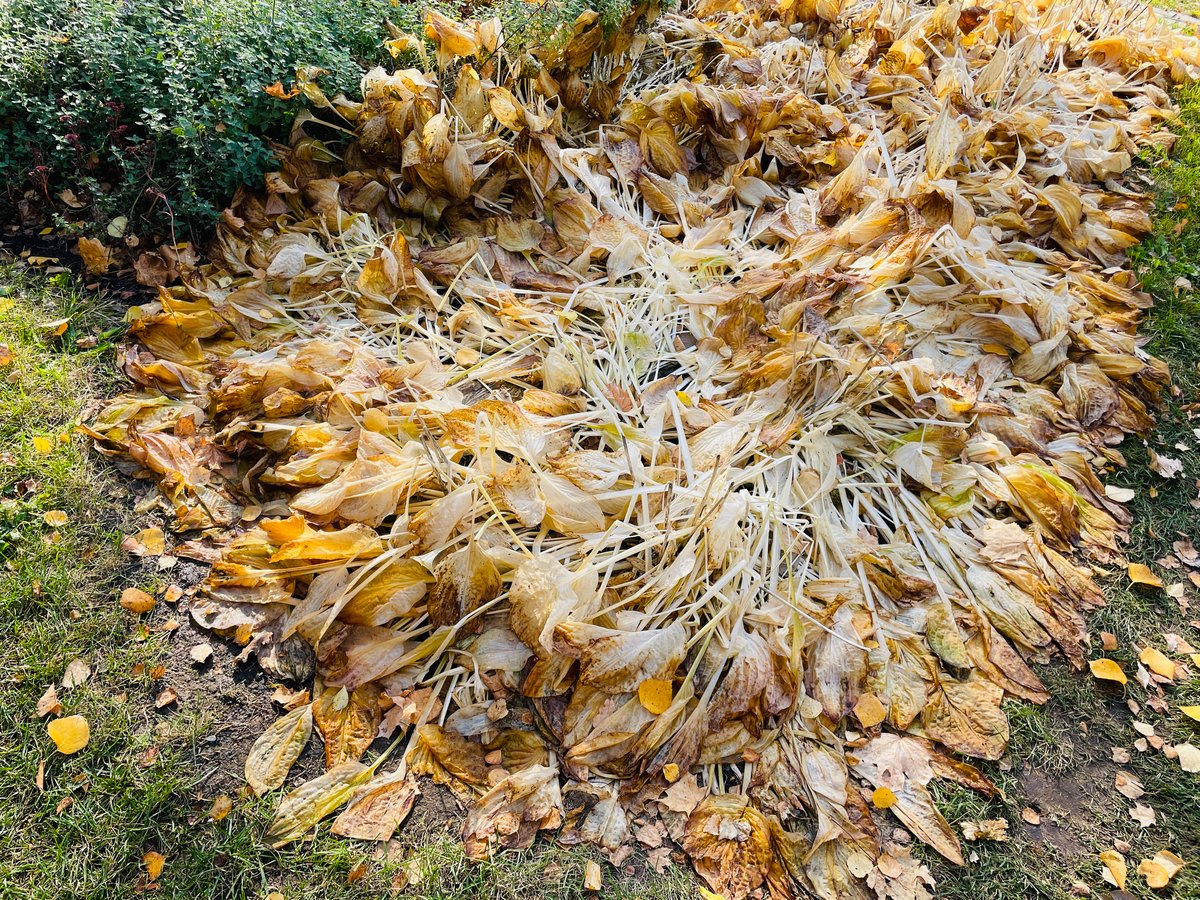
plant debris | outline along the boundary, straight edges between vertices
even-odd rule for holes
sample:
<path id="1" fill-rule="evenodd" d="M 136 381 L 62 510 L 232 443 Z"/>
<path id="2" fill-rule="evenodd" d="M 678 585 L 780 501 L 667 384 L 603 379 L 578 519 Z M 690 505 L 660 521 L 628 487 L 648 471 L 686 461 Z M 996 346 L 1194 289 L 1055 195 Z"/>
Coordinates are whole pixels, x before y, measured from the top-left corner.
<path id="1" fill-rule="evenodd" d="M 470 805 L 463 837 L 471 855 L 530 844 L 541 829 L 623 858 L 636 835 L 677 843 L 721 896 L 928 897 L 932 879 L 890 820 L 958 864 L 963 850 L 927 786 L 942 777 L 992 795 L 989 780 L 948 753 L 997 760 L 1008 743 L 1005 696 L 1042 704 L 1049 694 L 1027 663 L 1060 650 L 1076 670 L 1085 667 L 1083 614 L 1103 601 L 1084 558 L 1117 564 L 1127 513 L 1099 476 L 1124 461 L 1113 448 L 1126 434 L 1146 432 L 1168 372 L 1139 346 L 1135 329 L 1147 305 L 1123 255 L 1150 227 L 1146 198 L 1115 183 L 1140 147 L 1170 147 L 1168 86 L 1200 72 L 1196 40 L 1170 31 L 1142 4 L 781 3 L 700 1 L 678 16 L 641 4 L 612 32 L 589 10 L 561 38 L 520 57 L 506 52 L 499 24 L 426 15 L 437 68 L 368 73 L 362 103 L 326 97 L 306 69 L 291 88 L 355 137 L 346 147 L 326 145 L 304 115 L 264 193 L 242 192 L 221 220 L 211 257 L 140 308 L 120 361 L 136 389 L 108 404 L 87 427 L 100 448 L 157 484 L 174 531 L 204 533 L 196 557 L 216 561 L 190 612 L 199 624 L 240 643 L 272 677 L 312 686 L 312 703 L 295 707 L 256 743 L 246 773 L 256 794 L 281 787 L 315 723 L 325 739 L 328 771 L 285 796 L 266 840 L 281 847 L 349 803 L 333 830 L 385 840 L 412 805 L 416 774 L 447 784 Z M 405 748 L 392 772 L 359 761 L 381 733 Z M 1095 659 L 1095 677 L 1127 682 L 1117 662 Z M 1004 839 L 991 821 L 971 824 L 975 838 Z M 1135 583 L 1162 585 L 1146 567 L 1128 567 Z M 1124 861 L 1104 860 L 1115 883 L 1124 883 Z M 1139 804 L 1130 814 L 1147 827 L 1155 813 Z"/>

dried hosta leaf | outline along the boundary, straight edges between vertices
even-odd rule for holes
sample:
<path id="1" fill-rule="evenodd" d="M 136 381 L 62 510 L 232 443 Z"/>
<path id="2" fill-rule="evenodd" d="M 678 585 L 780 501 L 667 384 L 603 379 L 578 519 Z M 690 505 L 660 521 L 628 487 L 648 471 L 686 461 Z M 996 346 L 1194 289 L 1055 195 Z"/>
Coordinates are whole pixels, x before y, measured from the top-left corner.
<path id="1" fill-rule="evenodd" d="M 923 719 L 926 733 L 957 752 L 986 759 L 997 759 L 1002 756 L 1007 745 L 1009 734 L 1008 720 L 999 708 L 1004 690 L 983 679 L 974 679 L 964 682 L 943 679 L 932 697 Z"/>
<path id="2" fill-rule="evenodd" d="M 362 787 L 347 807 L 332 824 L 331 831 L 335 834 L 362 840 L 381 841 L 390 840 L 395 830 L 408 816 L 420 791 L 414 779 L 393 774 L 373 780 Z"/>
<path id="3" fill-rule="evenodd" d="M 407 758 L 408 766 L 413 773 L 427 775 L 439 783 L 453 785 L 461 783 L 471 786 L 483 786 L 487 780 L 487 767 L 482 746 L 436 724 L 426 724 L 417 729 L 417 739 Z"/>
<path id="4" fill-rule="evenodd" d="M 618 863 L 633 837 L 664 867 L 673 836 L 726 894 L 926 897 L 933 880 L 895 828 L 961 863 L 960 838 L 936 809 L 929 781 L 940 776 L 992 797 L 996 787 L 949 751 L 996 759 L 1008 739 L 1002 697 L 1046 703 L 1050 693 L 1029 666 L 1059 649 L 1075 669 L 1087 663 L 1085 614 L 1103 601 L 1093 565 L 1118 560 L 1132 492 L 1103 484 L 1123 437 L 1148 433 L 1169 375 L 1137 339 L 1146 306 L 1126 254 L 1154 225 L 1146 199 L 1116 187 L 1140 150 L 1166 148 L 1172 86 L 1200 74 L 1200 40 L 1119 3 L 977 6 L 900 2 L 872 12 L 840 0 L 813 0 L 766 10 L 697 3 L 655 24 L 656 5 L 638 1 L 618 23 L 589 9 L 523 56 L 498 23 L 427 13 L 423 41 L 392 28 L 389 50 L 411 54 L 414 67 L 367 72 L 360 101 L 325 96 L 314 67 L 301 67 L 292 89 L 345 124 L 338 149 L 300 114 L 278 170 L 232 199 L 205 254 L 166 242 L 135 263 L 139 279 L 165 287 L 133 311 L 120 366 L 131 387 L 99 408 L 82 429 L 129 472 L 155 480 L 173 531 L 198 535 L 175 549 L 212 567 L 188 605 L 194 621 L 232 639 L 273 675 L 314 684 L 330 763 L 358 758 L 370 737 L 415 727 L 408 771 L 441 780 L 474 808 L 466 837 L 475 855 L 561 824 L 564 842 L 598 841 Z M 408 803 L 407 789 L 382 779 L 354 831 L 382 838 Z M 1174 634 L 1139 654 L 1139 678 L 1177 682 L 1190 647 Z M 745 797 L 711 799 L 700 772 L 732 785 L 741 772 Z M 1160 746 L 1184 771 L 1200 767 L 1200 751 L 1185 743 Z M 1186 461 L 1150 452 L 1152 470 L 1179 479 Z M 30 453 L 53 454 L 68 435 L 29 436 Z M 1116 662 L 1092 660 L 1094 675 L 1125 681 Z M 1200 559 L 1183 539 L 1173 549 L 1184 567 Z M 289 836 L 323 814 L 315 800 Z M 127 549 L 153 558 L 152 541 L 136 538 Z M 1184 603 L 1182 583 L 1162 590 Z"/>
<path id="5" fill-rule="evenodd" d="M 489 556 L 475 541 L 470 541 L 466 546 L 449 554 L 438 563 L 434 570 L 434 582 L 429 591 L 428 599 L 430 618 L 437 625 L 453 625 L 470 613 L 496 597 L 501 587 L 499 572 Z"/>
<path id="6" fill-rule="evenodd" d="M 566 654 L 580 659 L 580 682 L 612 693 L 638 692 L 642 684 L 649 679 L 664 680 L 673 674 L 685 655 L 685 630 L 677 623 L 664 629 L 627 632 L 582 623 L 564 622 L 555 628 L 556 647 L 560 647 Z"/>
<path id="7" fill-rule="evenodd" d="M 319 822 L 345 804 L 358 786 L 366 782 L 371 776 L 373 769 L 360 763 L 351 761 L 342 763 L 323 774 L 301 785 L 283 798 L 263 838 L 270 847 L 277 849 L 304 836 Z"/>
<path id="8" fill-rule="evenodd" d="M 772 846 L 769 821 L 742 796 L 720 795 L 704 799 L 689 817 L 682 844 L 699 873 L 713 890 L 729 900 L 742 900 L 773 879 L 773 870 L 779 865 Z"/>
<path id="9" fill-rule="evenodd" d="M 531 845 L 539 830 L 557 828 L 562 822 L 562 801 L 556 769 L 544 766 L 534 766 L 508 776 L 483 795 L 470 810 L 463 828 L 463 839 L 468 856 L 474 859 L 484 858 L 492 845 L 508 849 L 524 849 Z"/>
<path id="10" fill-rule="evenodd" d="M 311 704 L 306 704 L 293 710 L 270 725 L 251 748 L 244 767 L 246 780 L 257 795 L 282 787 L 291 768 L 307 744 L 312 732 L 313 714 Z"/>
<path id="11" fill-rule="evenodd" d="M 320 731 L 325 747 L 326 768 L 330 770 L 347 761 L 357 761 L 375 739 L 382 716 L 379 705 L 379 690 L 372 684 L 358 686 L 350 693 L 344 688 L 327 687 L 311 704 L 312 717 Z"/>
<path id="12" fill-rule="evenodd" d="M 944 102 L 939 112 L 930 126 L 926 138 L 926 173 L 930 179 L 940 179 L 952 165 L 956 163 L 965 144 L 965 138 L 949 102 Z"/>

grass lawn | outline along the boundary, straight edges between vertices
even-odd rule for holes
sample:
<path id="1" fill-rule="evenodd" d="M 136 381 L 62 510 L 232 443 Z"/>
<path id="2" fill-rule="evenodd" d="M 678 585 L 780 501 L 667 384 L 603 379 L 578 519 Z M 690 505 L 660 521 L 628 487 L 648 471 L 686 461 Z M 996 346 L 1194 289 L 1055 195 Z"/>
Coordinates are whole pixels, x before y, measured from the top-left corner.
<path id="1" fill-rule="evenodd" d="M 265 704 L 266 685 L 245 683 L 223 646 L 216 662 L 225 679 L 207 691 L 201 674 L 181 702 L 154 706 L 166 686 L 187 683 L 187 618 L 165 602 L 143 619 L 121 610 L 116 597 L 129 584 L 162 590 L 174 577 L 120 550 L 121 538 L 148 525 L 140 490 L 98 459 L 72 427 L 117 378 L 112 362 L 123 309 L 101 295 L 82 292 L 67 275 L 39 276 L 0 262 L 0 500 L 0 874 L 0 898 L 107 898 L 131 896 L 148 882 L 143 857 L 149 850 L 166 856 L 156 895 L 192 898 L 335 898 L 391 895 L 434 898 L 566 898 L 586 896 L 581 875 L 588 853 L 547 847 L 471 865 L 434 817 L 426 816 L 385 848 L 323 837 L 285 853 L 266 852 L 257 842 L 276 799 L 250 800 L 237 790 L 237 773 L 253 732 L 235 728 L 252 703 Z M 1125 690 L 1107 688 L 1056 663 L 1040 669 L 1054 696 L 1043 708 L 1010 703 L 1013 737 L 1010 755 L 988 769 L 1006 798 L 987 802 L 963 791 L 943 790 L 942 804 L 952 822 L 1001 818 L 1009 821 L 1009 841 L 968 844 L 968 866 L 954 871 L 925 853 L 939 880 L 938 897 L 966 900 L 1067 897 L 1075 881 L 1104 896 L 1098 852 L 1127 841 L 1130 897 L 1200 898 L 1200 779 L 1159 753 L 1131 750 L 1129 763 L 1114 763 L 1113 748 L 1133 748 L 1135 719 L 1168 743 L 1200 742 L 1200 724 L 1181 715 L 1179 705 L 1200 704 L 1200 678 L 1169 688 L 1163 705 L 1132 680 Z M 1200 597 L 1185 568 L 1160 565 L 1181 535 L 1200 537 L 1197 480 L 1200 476 L 1200 419 L 1193 408 L 1200 385 L 1200 141 L 1200 90 L 1186 90 L 1177 153 L 1171 160 L 1149 160 L 1140 172 L 1157 194 L 1156 232 L 1136 251 L 1136 260 L 1157 303 L 1144 325 L 1149 350 L 1169 361 L 1176 382 L 1151 441 L 1130 440 L 1121 448 L 1130 465 L 1109 481 L 1135 489 L 1130 559 L 1151 565 L 1168 586 L 1183 583 L 1190 611 L 1162 590 L 1132 590 L 1118 568 L 1107 578 L 1109 605 L 1092 617 L 1093 657 L 1101 655 L 1099 632 L 1115 634 L 1118 649 L 1106 653 L 1133 674 L 1139 645 L 1166 649 L 1164 633 L 1177 633 L 1199 645 Z M 64 715 L 83 714 L 92 726 L 90 745 L 70 758 L 56 753 L 35 708 L 49 685 L 55 685 Z M 604 897 L 695 897 L 697 890 L 683 866 L 663 876 L 618 874 L 606 866 Z M 1190 863 L 1165 892 L 1151 892 L 1131 870 L 1160 849 L 1171 849 Z M 1145 829 L 1127 814 L 1134 803 L 1113 790 L 1118 769 L 1140 778 L 1158 821 Z M 1182 460 L 1183 475 L 1166 480 L 1147 469 L 1150 450 Z M 233 811 L 216 822 L 210 812 L 222 793 L 232 799 Z M 68 667 L 91 674 L 72 688 L 61 684 Z"/>

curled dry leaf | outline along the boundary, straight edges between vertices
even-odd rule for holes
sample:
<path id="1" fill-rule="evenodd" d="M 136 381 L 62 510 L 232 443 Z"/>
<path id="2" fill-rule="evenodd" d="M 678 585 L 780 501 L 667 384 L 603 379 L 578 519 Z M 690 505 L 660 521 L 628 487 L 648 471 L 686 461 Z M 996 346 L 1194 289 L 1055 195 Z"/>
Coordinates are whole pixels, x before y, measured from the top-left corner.
<path id="1" fill-rule="evenodd" d="M 1115 886 L 1120 890 L 1124 890 L 1126 885 L 1128 868 L 1125 858 L 1118 851 L 1111 849 L 1100 852 L 1099 858 L 1104 867 L 1101 874 L 1107 882 Z"/>
<path id="2" fill-rule="evenodd" d="M 134 614 L 143 614 L 153 609 L 156 603 L 154 597 L 145 591 L 138 588 L 131 587 L 123 590 L 119 600 L 121 607 Z"/>
<path id="3" fill-rule="evenodd" d="M 1141 860 L 1137 869 L 1138 874 L 1144 877 L 1149 887 L 1159 889 L 1166 887 L 1174 876 L 1182 869 L 1185 864 L 1184 860 L 1169 850 L 1160 850 L 1150 859 Z"/>
<path id="4" fill-rule="evenodd" d="M 463 830 L 463 839 L 468 856 L 476 860 L 485 857 L 493 844 L 508 849 L 523 849 L 530 846 L 539 830 L 557 828 L 562 820 L 562 802 L 556 769 L 544 766 L 533 766 L 507 777 L 481 797 L 469 812 Z"/>

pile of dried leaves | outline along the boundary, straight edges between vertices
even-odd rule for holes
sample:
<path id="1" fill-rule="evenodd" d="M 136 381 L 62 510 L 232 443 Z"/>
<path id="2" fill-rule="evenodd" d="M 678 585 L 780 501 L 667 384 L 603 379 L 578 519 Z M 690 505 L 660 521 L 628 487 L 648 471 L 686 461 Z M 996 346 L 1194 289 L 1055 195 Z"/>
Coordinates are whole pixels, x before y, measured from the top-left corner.
<path id="1" fill-rule="evenodd" d="M 253 750 L 246 774 L 256 792 L 280 788 L 316 722 L 329 771 L 284 797 L 268 840 L 283 845 L 342 807 L 335 833 L 385 840 L 412 807 L 418 774 L 448 785 L 470 804 L 463 837 L 471 854 L 529 845 L 541 829 L 565 843 L 597 842 L 619 861 L 635 838 L 631 821 L 679 844 L 722 896 L 927 897 L 931 874 L 910 854 L 909 835 L 961 863 L 960 841 L 930 800 L 929 781 L 946 777 L 986 793 L 990 782 L 953 754 L 996 760 L 1006 749 L 1005 696 L 1043 703 L 1049 695 L 1026 663 L 1059 651 L 1082 668 L 1083 613 L 1102 600 L 1082 557 L 1114 558 L 1125 515 L 1097 475 L 1123 462 L 1115 444 L 1148 426 L 1165 367 L 1139 349 L 1134 329 L 1149 301 L 1124 265 L 1125 251 L 1150 227 L 1145 199 L 1114 182 L 1141 146 L 1167 146 L 1168 85 L 1200 71 L 1196 41 L 1164 30 L 1141 4 L 1004 1 L 968 7 L 960 3 L 700 0 L 677 16 L 643 5 L 613 34 L 586 13 L 565 40 L 525 55 L 507 54 L 497 21 L 457 23 L 429 13 L 430 69 L 368 74 L 363 104 L 325 97 L 307 72 L 295 88 L 354 139 L 340 150 L 312 136 L 330 132 L 302 114 L 280 171 L 226 212 L 211 259 L 139 310 L 122 365 L 138 389 L 112 402 L 90 426 L 100 446 L 158 484 L 179 532 L 201 531 L 182 551 L 214 562 L 192 615 L 246 647 L 272 675 L 314 683 L 313 696 L 270 728 Z M 399 751 L 360 761 L 377 736 Z M 396 49 L 421 48 L 418 38 L 396 35 Z"/>

